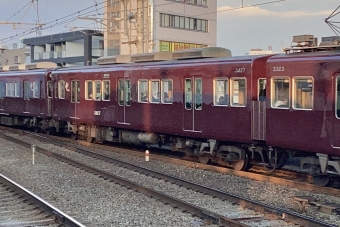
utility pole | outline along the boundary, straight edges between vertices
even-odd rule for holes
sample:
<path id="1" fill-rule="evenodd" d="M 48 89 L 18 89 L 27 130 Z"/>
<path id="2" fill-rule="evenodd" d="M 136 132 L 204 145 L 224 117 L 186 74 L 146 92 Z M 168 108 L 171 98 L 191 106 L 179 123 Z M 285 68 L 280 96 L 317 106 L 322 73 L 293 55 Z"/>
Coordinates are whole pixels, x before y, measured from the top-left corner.
<path id="1" fill-rule="evenodd" d="M 137 23 L 137 38 L 136 42 L 137 50 L 138 55 L 139 53 L 143 53 L 143 47 L 144 45 L 143 40 L 144 42 L 143 37 L 144 33 L 143 32 L 143 25 L 144 23 L 142 15 L 144 13 L 143 8 L 143 0 L 137 0 L 137 19 L 136 17 Z"/>

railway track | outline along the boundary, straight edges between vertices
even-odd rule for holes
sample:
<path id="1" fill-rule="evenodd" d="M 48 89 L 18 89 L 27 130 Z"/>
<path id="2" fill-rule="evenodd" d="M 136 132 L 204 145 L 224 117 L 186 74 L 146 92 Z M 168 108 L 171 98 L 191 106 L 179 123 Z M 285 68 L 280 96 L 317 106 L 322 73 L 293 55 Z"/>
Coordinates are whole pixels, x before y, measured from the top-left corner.
<path id="1" fill-rule="evenodd" d="M 82 224 L 65 214 L 42 199 L 27 190 L 2 174 L 0 174 L 0 226 L 3 227 L 46 226 L 51 227 L 85 227 Z"/>
<path id="2" fill-rule="evenodd" d="M 37 146 L 37 151 L 102 177 L 105 179 L 124 185 L 127 187 L 161 200 L 162 202 L 173 204 L 173 206 L 179 207 L 213 223 L 228 226 L 273 226 L 278 225 L 301 226 L 334 226 L 300 214 L 287 210 L 285 210 L 261 203 L 249 200 L 245 198 L 211 188 L 200 185 L 171 176 L 159 173 L 115 159 L 91 152 L 91 151 L 82 147 L 54 141 L 49 140 L 48 143 L 52 143 L 72 150 L 95 159 L 111 163 L 120 168 L 124 168 L 124 171 L 116 170 L 121 176 L 83 164 L 59 154 L 47 150 Z M 2 137 L 25 147 L 30 148 L 31 144 L 15 138 L 3 134 Z M 191 192 L 190 194 L 195 196 L 188 198 L 182 198 L 177 195 L 180 187 Z M 210 197 L 211 203 L 207 204 L 197 204 L 201 197 L 206 197 Z M 48 140 L 39 135 L 40 140 Z M 169 190 L 168 184 L 171 184 L 171 190 Z"/>
<path id="3" fill-rule="evenodd" d="M 259 181 L 263 181 L 296 188 L 303 190 L 337 196 L 340 194 L 340 190 L 338 188 L 324 187 L 313 184 L 311 177 L 307 174 L 283 169 L 272 171 L 268 171 L 261 166 L 255 166 L 249 171 L 237 171 L 229 168 L 211 165 L 203 164 L 198 162 L 185 160 L 172 156 L 168 154 L 165 156 L 161 154 L 151 153 L 152 159 L 188 167 L 204 170 L 213 171 L 219 173 L 227 174 Z M 62 143 L 71 143 L 76 146 L 80 146 L 113 152 L 118 153 L 127 154 L 144 158 L 145 154 L 139 151 L 123 148 L 110 146 L 106 146 L 102 144 L 91 143 L 79 140 L 71 140 L 73 139 L 49 135 L 45 135 L 43 136 L 54 141 L 58 141 Z M 24 131 L 19 133 L 29 134 L 32 136 L 37 136 L 42 138 L 40 134 L 31 134 L 30 132 Z M 74 148 L 70 147 L 68 149 L 74 150 Z M 18 133 L 18 131 L 13 131 L 14 133 Z"/>

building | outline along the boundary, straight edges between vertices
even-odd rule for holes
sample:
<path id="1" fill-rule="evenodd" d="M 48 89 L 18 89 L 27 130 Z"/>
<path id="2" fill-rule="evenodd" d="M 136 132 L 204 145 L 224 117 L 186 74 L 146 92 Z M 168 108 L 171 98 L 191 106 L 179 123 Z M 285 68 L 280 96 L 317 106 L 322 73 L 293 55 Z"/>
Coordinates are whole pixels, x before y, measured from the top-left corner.
<path id="1" fill-rule="evenodd" d="M 104 55 L 104 47 L 103 40 L 104 40 L 102 32 L 94 30 L 79 30 L 81 31 L 76 31 L 57 34 L 43 36 L 24 39 L 23 43 L 30 48 L 30 59 L 31 63 L 46 61 L 57 63 L 60 66 L 64 67 L 86 65 L 91 65 L 96 62 L 96 59 Z"/>
<path id="2" fill-rule="evenodd" d="M 21 43 L 14 43 L 11 49 L 8 46 L 0 45 L 0 66 L 11 65 L 28 63 L 29 61 L 28 56 L 29 58 L 29 49 L 26 47 Z"/>
<path id="3" fill-rule="evenodd" d="M 245 54 L 248 55 L 262 55 L 271 54 L 275 54 L 275 52 L 273 52 L 272 48 L 273 47 L 269 45 L 268 48 L 268 50 L 258 49 L 260 48 L 249 49 L 251 50 L 247 53 Z"/>
<path id="4" fill-rule="evenodd" d="M 216 46 L 217 38 L 217 0 L 107 0 L 104 10 L 104 20 L 103 24 L 106 25 L 104 31 L 104 39 L 105 55 L 133 54 L 163 51 L 172 51 L 191 48 L 199 48 L 209 46 Z"/>

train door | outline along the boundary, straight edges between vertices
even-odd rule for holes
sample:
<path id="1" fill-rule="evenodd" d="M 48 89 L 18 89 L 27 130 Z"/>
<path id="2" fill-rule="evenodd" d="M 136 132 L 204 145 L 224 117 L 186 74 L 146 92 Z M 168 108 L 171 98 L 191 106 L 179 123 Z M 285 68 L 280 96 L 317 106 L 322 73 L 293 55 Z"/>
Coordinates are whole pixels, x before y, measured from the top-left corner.
<path id="1" fill-rule="evenodd" d="M 2 81 L 0 81 L 0 110 L 2 111 L 4 110 L 3 103 L 5 92 L 5 83 Z"/>
<path id="2" fill-rule="evenodd" d="M 202 78 L 194 77 L 185 77 L 184 80 L 184 103 L 183 126 L 183 130 L 186 131 L 197 132 L 201 132 L 202 128 L 201 124 L 202 124 L 204 119 L 202 119 L 202 109 L 203 105 L 202 100 Z"/>
<path id="3" fill-rule="evenodd" d="M 338 74 L 335 78 L 336 82 L 335 80 L 335 116 L 333 124 L 333 146 L 339 148 L 340 148 L 340 74 Z M 326 118 L 326 113 L 324 117 Z"/>
<path id="4" fill-rule="evenodd" d="M 73 114 L 71 111 L 71 118 L 79 118 L 78 115 L 77 111 L 77 107 L 80 102 L 80 84 L 79 80 L 71 80 L 71 102 L 73 105 Z"/>
<path id="5" fill-rule="evenodd" d="M 266 82 L 267 82 L 265 78 L 259 78 L 257 84 L 257 99 L 254 101 L 252 101 L 252 139 L 255 140 L 265 140 L 266 138 Z"/>
<path id="6" fill-rule="evenodd" d="M 24 101 L 25 103 L 23 112 L 26 113 L 30 113 L 29 108 L 30 99 L 32 96 L 32 89 L 31 87 L 32 85 L 30 81 L 24 81 Z"/>
<path id="7" fill-rule="evenodd" d="M 47 104 L 47 115 L 48 117 L 52 117 L 52 110 L 53 106 L 52 108 L 53 100 L 53 90 L 52 81 L 48 81 L 46 87 Z"/>
<path id="8" fill-rule="evenodd" d="M 127 112 L 129 111 L 131 104 L 131 86 L 130 79 L 128 78 L 118 78 L 117 89 L 118 98 L 117 117 L 117 123 L 119 124 L 123 124 L 130 125 L 130 123 L 127 118 Z"/>

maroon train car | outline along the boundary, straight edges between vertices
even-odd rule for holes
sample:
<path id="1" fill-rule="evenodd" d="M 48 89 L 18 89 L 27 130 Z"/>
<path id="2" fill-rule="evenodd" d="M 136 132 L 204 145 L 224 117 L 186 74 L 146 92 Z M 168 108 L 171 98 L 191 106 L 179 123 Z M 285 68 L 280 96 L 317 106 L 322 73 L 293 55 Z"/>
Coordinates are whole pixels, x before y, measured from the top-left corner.
<path id="1" fill-rule="evenodd" d="M 330 173 L 340 174 L 340 87 L 340 53 L 332 51 L 327 52 L 306 53 L 294 53 L 274 56 L 269 59 L 267 65 L 267 74 L 269 94 L 267 105 L 266 132 L 266 142 L 268 146 L 282 149 L 289 150 L 296 155 L 303 156 L 301 160 L 301 166 L 308 170 L 313 174 L 329 172 Z M 282 103 L 283 99 L 287 104 L 278 106 L 276 103 Z"/>
<path id="2" fill-rule="evenodd" d="M 153 144 L 170 147 L 174 150 L 184 151 L 199 156 L 202 163 L 213 159 L 218 162 L 229 163 L 237 169 L 246 169 L 248 165 L 248 146 L 253 142 L 252 123 L 252 109 L 254 102 L 259 103 L 259 80 L 263 81 L 265 77 L 265 65 L 269 56 L 246 56 L 238 57 L 204 59 L 126 64 L 107 67 L 96 67 L 77 69 L 63 69 L 53 71 L 51 76 L 54 89 L 54 97 L 53 118 L 57 121 L 67 122 L 67 131 L 88 140 L 115 141 L 138 144 Z"/>
<path id="3" fill-rule="evenodd" d="M 210 161 L 231 166 L 238 170 L 247 170 L 251 163 L 263 163 L 272 168 L 281 168 L 289 157 L 298 159 L 300 166 L 316 176 L 324 176 L 330 174 L 340 175 L 340 135 L 340 54 L 337 50 L 338 46 L 332 46 L 330 52 L 324 51 L 326 47 L 313 47 L 299 48 L 298 52 L 276 55 L 231 57 L 227 49 L 209 48 L 170 53 L 151 53 L 143 55 L 106 57 L 97 60 L 101 65 L 87 67 L 1 72 L 0 77 L 0 116 L 2 124 L 13 125 L 23 125 L 48 132 L 63 132 L 81 139 L 118 142 L 134 144 L 155 145 L 197 156 L 201 162 L 206 163 Z"/>
<path id="4" fill-rule="evenodd" d="M 49 79 L 50 71 L 45 69 L 38 69 L 41 68 L 53 68 L 57 66 L 52 63 L 38 63 L 40 64 L 35 64 L 16 66 L 17 71 L 0 72 L 0 107 L 1 123 L 7 125 L 25 125 L 32 128 L 42 127 L 38 123 L 51 116 L 49 111 L 48 104 L 49 101 L 46 94 L 46 83 Z M 18 71 L 20 66 L 23 66 L 23 71 Z M 28 68 L 30 69 L 34 68 L 36 70 L 24 70 Z M 43 128 L 49 127 L 47 126 Z"/>

